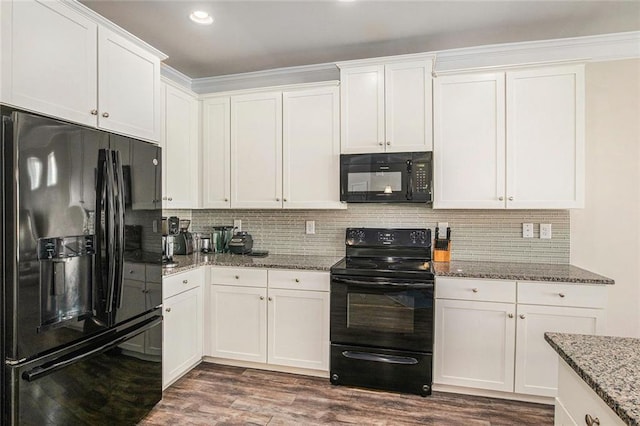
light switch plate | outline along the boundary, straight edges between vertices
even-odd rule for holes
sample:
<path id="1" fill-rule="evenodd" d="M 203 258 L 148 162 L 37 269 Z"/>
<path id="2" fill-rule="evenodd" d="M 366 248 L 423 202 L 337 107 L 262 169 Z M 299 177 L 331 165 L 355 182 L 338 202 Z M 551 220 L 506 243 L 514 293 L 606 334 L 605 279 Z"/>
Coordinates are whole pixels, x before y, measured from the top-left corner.
<path id="1" fill-rule="evenodd" d="M 313 220 L 308 220 L 305 222 L 306 228 L 306 234 L 315 234 L 315 221 Z"/>
<path id="2" fill-rule="evenodd" d="M 533 223 L 523 223 L 522 226 L 522 237 L 525 238 L 533 238 Z"/>
<path id="3" fill-rule="evenodd" d="M 552 225 L 550 224 L 542 224 L 541 222 L 540 227 L 540 239 L 551 239 L 552 237 Z"/>

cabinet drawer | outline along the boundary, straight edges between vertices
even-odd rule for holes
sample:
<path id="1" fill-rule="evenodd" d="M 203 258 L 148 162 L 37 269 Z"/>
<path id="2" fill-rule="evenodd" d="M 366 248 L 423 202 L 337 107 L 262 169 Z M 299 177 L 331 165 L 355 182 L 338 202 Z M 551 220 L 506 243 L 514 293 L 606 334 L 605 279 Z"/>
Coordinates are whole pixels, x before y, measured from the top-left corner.
<path id="1" fill-rule="evenodd" d="M 269 270 L 268 277 L 269 288 L 292 289 L 296 289 L 322 291 L 329 291 L 330 287 L 330 275 L 328 272 L 314 271 L 290 270 Z"/>
<path id="2" fill-rule="evenodd" d="M 562 283 L 532 282 L 518 282 L 517 296 L 519 304 L 526 304 L 579 307 L 600 308 L 604 308 L 607 303 L 607 288 L 603 285 L 593 285 Z"/>
<path id="3" fill-rule="evenodd" d="M 460 278 L 437 277 L 436 280 L 435 290 L 436 298 L 466 300 L 511 303 L 515 303 L 516 299 L 516 284 L 514 281 L 496 280 L 472 279 Z"/>
<path id="4" fill-rule="evenodd" d="M 163 280 L 163 299 L 165 300 L 170 297 L 201 285 L 203 281 L 203 271 L 201 267 L 197 269 L 162 278 Z"/>
<path id="5" fill-rule="evenodd" d="M 239 286 L 258 287 L 267 287 L 267 269 L 248 268 L 213 267 L 211 271 L 211 280 L 212 284 L 219 284 Z"/>
<path id="6" fill-rule="evenodd" d="M 134 263 L 124 262 L 124 277 L 125 279 L 141 281 L 145 281 L 145 264 L 141 263 Z"/>

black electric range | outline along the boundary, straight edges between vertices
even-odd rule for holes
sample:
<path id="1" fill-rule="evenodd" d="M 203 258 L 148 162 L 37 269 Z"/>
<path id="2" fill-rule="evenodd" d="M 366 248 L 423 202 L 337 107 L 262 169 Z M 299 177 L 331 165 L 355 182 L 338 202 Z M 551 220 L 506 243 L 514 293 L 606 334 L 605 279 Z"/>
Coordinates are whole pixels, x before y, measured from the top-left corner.
<path id="1" fill-rule="evenodd" d="M 359 386 L 419 394 L 425 396 L 431 394 L 434 303 L 434 274 L 431 261 L 431 231 L 426 229 L 348 228 L 345 237 L 346 257 L 331 267 L 331 382 L 335 384 Z"/>

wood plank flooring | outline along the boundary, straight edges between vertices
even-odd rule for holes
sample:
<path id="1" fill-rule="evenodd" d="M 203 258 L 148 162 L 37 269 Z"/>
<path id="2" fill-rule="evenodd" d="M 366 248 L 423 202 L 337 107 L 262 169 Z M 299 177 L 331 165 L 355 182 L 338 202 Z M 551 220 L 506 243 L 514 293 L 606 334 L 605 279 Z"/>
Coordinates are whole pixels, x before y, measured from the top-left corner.
<path id="1" fill-rule="evenodd" d="M 203 363 L 197 367 L 165 391 L 163 399 L 140 424 L 145 426 L 164 425 L 216 425 L 239 424 L 264 425 L 319 425 L 323 424 L 396 425 L 552 425 L 554 417 L 553 406 L 447 393 L 435 392 L 429 397 L 400 394 L 331 385 L 328 379 Z"/>

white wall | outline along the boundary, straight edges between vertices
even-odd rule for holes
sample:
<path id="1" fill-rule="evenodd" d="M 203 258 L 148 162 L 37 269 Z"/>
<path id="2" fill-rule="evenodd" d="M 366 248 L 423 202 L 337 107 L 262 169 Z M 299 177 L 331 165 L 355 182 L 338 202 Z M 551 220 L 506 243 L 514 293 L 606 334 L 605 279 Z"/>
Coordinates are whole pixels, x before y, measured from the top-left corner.
<path id="1" fill-rule="evenodd" d="M 607 334 L 613 335 L 640 337 L 640 59 L 592 63 L 586 66 L 586 202 L 585 209 L 571 211 L 571 262 L 575 265 L 612 278 L 617 282 L 609 288 L 607 319 Z"/>

